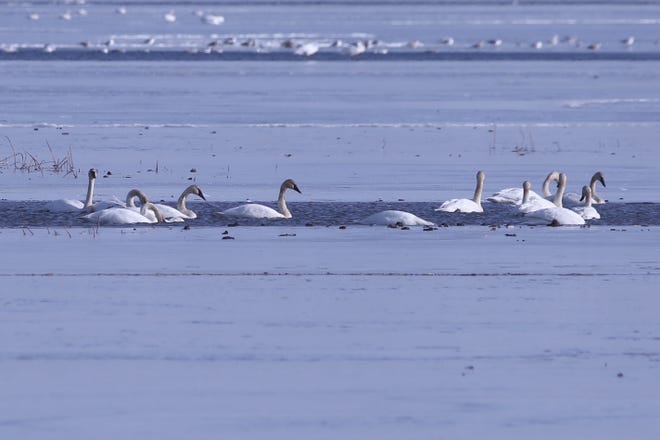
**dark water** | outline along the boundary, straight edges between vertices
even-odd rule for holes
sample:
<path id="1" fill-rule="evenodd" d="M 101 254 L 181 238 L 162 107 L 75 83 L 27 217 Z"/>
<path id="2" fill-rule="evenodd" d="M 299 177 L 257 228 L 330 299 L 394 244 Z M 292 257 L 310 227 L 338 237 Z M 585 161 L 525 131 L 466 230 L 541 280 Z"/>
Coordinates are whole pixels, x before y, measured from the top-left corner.
<path id="1" fill-rule="evenodd" d="M 310 56 L 302 56 L 289 52 L 280 51 L 270 52 L 235 51 L 204 53 L 178 49 L 162 50 L 113 50 L 106 53 L 92 49 L 60 49 L 47 53 L 43 49 L 23 48 L 14 52 L 0 52 L 0 61 L 186 61 L 308 61 L 366 61 L 660 61 L 660 52 L 603 51 L 599 52 L 548 52 L 528 51 L 494 52 L 458 51 L 454 52 L 426 51 L 394 51 L 383 54 L 366 52 L 356 56 L 335 52 L 319 52 Z"/>
<path id="2" fill-rule="evenodd" d="M 232 225 L 258 226 L 262 225 L 277 226 L 336 226 L 353 224 L 360 219 L 377 212 L 388 209 L 408 211 L 439 225 L 453 226 L 470 225 L 502 225 L 522 223 L 522 219 L 518 216 L 513 207 L 499 204 L 484 203 L 484 214 L 445 213 L 433 211 L 439 204 L 435 202 L 319 202 L 287 203 L 294 219 L 286 220 L 268 220 L 229 218 L 216 214 L 218 211 L 239 205 L 239 202 L 214 203 L 190 202 L 188 206 L 197 213 L 198 218 L 187 222 L 200 226 L 215 226 L 224 227 Z M 41 209 L 44 202 L 0 201 L 0 208 L 4 214 L 0 219 L 0 227 L 86 227 L 92 224 L 74 213 L 52 213 Z M 660 203 L 609 203 L 596 206 L 601 216 L 601 220 L 588 220 L 587 224 L 611 226 L 640 225 L 660 225 Z M 263 204 L 275 207 L 271 202 Z"/>

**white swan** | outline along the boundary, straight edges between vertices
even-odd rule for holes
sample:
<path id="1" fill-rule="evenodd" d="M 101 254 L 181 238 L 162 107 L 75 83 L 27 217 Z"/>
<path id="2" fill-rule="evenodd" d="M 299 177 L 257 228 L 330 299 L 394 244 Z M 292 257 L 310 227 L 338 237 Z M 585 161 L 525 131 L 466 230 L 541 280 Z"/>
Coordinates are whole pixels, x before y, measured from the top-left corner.
<path id="1" fill-rule="evenodd" d="M 434 211 L 454 212 L 471 213 L 482 213 L 483 209 L 481 205 L 481 198 L 485 177 L 485 173 L 481 170 L 476 174 L 477 183 L 473 199 L 454 199 L 446 201 L 438 208 Z"/>
<path id="2" fill-rule="evenodd" d="M 523 193 L 520 187 L 515 188 L 509 188 L 503 189 L 495 193 L 491 196 L 487 198 L 487 200 L 494 203 L 517 204 L 522 203 Z M 559 179 L 559 172 L 555 171 L 551 171 L 547 176 L 543 183 L 542 190 L 542 197 L 533 191 L 530 191 L 529 196 L 529 200 L 533 200 L 540 199 L 551 196 L 549 188 L 550 183 Z"/>
<path id="3" fill-rule="evenodd" d="M 596 194 L 596 185 L 600 182 L 605 188 L 606 186 L 604 176 L 602 172 L 598 171 L 592 177 L 589 184 L 591 195 L 591 199 L 593 204 L 603 204 L 607 202 Z M 581 200 L 584 195 L 575 193 L 569 193 L 564 195 L 563 200 L 563 206 L 571 208 L 582 205 Z"/>
<path id="4" fill-rule="evenodd" d="M 518 205 L 518 212 L 525 214 L 534 211 L 541 209 L 552 208 L 556 206 L 553 202 L 539 197 L 534 198 L 530 197 L 533 192 L 531 189 L 531 184 L 528 180 L 523 183 L 523 197 L 520 205 Z"/>
<path id="5" fill-rule="evenodd" d="M 88 214 L 82 217 L 85 220 L 102 225 L 115 225 L 164 222 L 165 220 L 156 206 L 150 202 L 146 202 L 142 206 L 139 213 L 129 208 L 123 208 L 119 207 L 106 209 Z M 153 218 L 148 217 L 148 213 L 152 214 Z"/>
<path id="6" fill-rule="evenodd" d="M 580 206 L 573 207 L 570 209 L 579 214 L 582 218 L 586 220 L 595 219 L 601 219 L 600 215 L 596 209 L 592 207 L 592 197 L 591 188 L 585 185 L 582 190 L 582 196 L 581 200 L 584 201 L 584 205 Z"/>
<path id="7" fill-rule="evenodd" d="M 292 218 L 292 215 L 288 209 L 285 200 L 285 192 L 287 189 L 291 189 L 299 193 L 301 193 L 296 183 L 291 179 L 286 179 L 281 185 L 279 195 L 277 202 L 278 210 L 259 204 L 253 204 L 253 203 L 241 205 L 218 213 L 219 214 L 234 217 L 242 217 L 262 219 L 288 219 Z"/>
<path id="8" fill-rule="evenodd" d="M 97 169 L 91 168 L 88 172 L 88 186 L 86 198 L 84 203 L 78 200 L 66 199 L 60 199 L 47 202 L 44 206 L 44 209 L 53 212 L 79 212 L 91 208 L 92 204 L 95 181 L 97 174 Z"/>
<path id="9" fill-rule="evenodd" d="M 396 210 L 386 210 L 381 212 L 373 214 L 359 221 L 358 224 L 373 225 L 391 225 L 414 226 L 434 226 L 435 224 L 408 212 Z"/>
<path id="10" fill-rule="evenodd" d="M 555 206 L 550 208 L 546 208 L 532 211 L 524 214 L 526 224 L 535 225 L 556 225 L 560 226 L 569 225 L 581 225 L 585 224 L 585 220 L 578 214 L 562 206 L 562 200 L 566 185 L 566 175 L 562 172 L 559 176 L 558 188 L 554 200 Z"/>
<path id="11" fill-rule="evenodd" d="M 194 219 L 198 217 L 195 212 L 186 207 L 186 202 L 188 195 L 196 195 L 205 200 L 206 199 L 201 189 L 198 185 L 189 185 L 182 193 L 177 202 L 177 207 L 175 208 L 168 205 L 154 203 L 164 218 L 168 221 L 182 221 L 185 219 Z M 144 193 L 138 192 L 140 190 L 132 190 L 132 194 L 129 192 L 130 197 L 127 196 L 126 207 L 137 209 L 134 203 L 134 198 L 139 197 L 142 201 L 141 195 L 145 197 Z"/>

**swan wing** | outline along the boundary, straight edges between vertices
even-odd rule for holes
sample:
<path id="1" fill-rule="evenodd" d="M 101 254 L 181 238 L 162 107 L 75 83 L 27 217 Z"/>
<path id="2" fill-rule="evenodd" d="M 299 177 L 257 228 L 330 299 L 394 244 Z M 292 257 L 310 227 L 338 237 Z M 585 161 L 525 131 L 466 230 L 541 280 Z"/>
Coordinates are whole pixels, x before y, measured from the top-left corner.
<path id="1" fill-rule="evenodd" d="M 533 211 L 525 214 L 526 223 L 532 225 L 548 224 L 555 223 L 562 226 L 575 225 L 581 225 L 585 224 L 585 220 L 578 214 L 566 208 L 560 208 L 555 206 L 554 208 L 549 208 Z"/>
<path id="2" fill-rule="evenodd" d="M 597 219 L 601 219 L 600 215 L 596 209 L 592 207 L 581 206 L 576 207 L 570 208 L 579 215 L 586 220 Z"/>
<path id="3" fill-rule="evenodd" d="M 84 208 L 84 204 L 80 200 L 64 199 L 59 199 L 57 200 L 53 200 L 48 202 L 44 205 L 44 209 L 48 211 L 55 212 L 76 212 L 81 210 Z"/>
<path id="4" fill-rule="evenodd" d="M 181 221 L 185 219 L 193 219 L 197 217 L 196 215 L 192 216 L 187 215 L 175 208 L 171 206 L 162 204 L 154 204 L 158 209 L 166 220 L 175 220 L 177 219 Z"/>
<path id="5" fill-rule="evenodd" d="M 263 219 L 263 218 L 270 219 L 280 219 L 286 217 L 272 208 L 258 204 L 245 204 L 220 212 L 220 214 L 233 217 L 239 217 Z"/>
<path id="6" fill-rule="evenodd" d="M 88 221 L 104 225 L 116 225 L 142 223 L 153 223 L 156 221 L 153 221 L 134 210 L 127 208 L 110 208 L 85 215 L 82 218 Z"/>
<path id="7" fill-rule="evenodd" d="M 434 224 L 411 213 L 403 211 L 393 210 L 388 210 L 373 214 L 359 221 L 360 224 L 373 225 L 384 225 L 401 224 L 407 226 L 433 226 Z"/>
<path id="8" fill-rule="evenodd" d="M 482 213 L 483 209 L 481 205 L 476 203 L 472 200 L 468 199 L 453 199 L 444 202 L 440 207 L 435 209 L 437 211 L 449 212 L 476 213 Z"/>

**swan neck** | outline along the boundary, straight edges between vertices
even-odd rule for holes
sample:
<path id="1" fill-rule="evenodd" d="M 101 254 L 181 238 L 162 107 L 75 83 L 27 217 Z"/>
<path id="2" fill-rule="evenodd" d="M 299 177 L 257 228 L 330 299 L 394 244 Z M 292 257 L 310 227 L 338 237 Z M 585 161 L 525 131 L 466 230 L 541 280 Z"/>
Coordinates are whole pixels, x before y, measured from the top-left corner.
<path id="1" fill-rule="evenodd" d="M 525 186 L 523 186 L 523 196 L 521 204 L 525 204 L 528 202 L 529 196 L 529 187 Z"/>
<path id="2" fill-rule="evenodd" d="M 141 215 L 146 217 L 147 211 L 151 210 L 154 214 L 157 222 L 160 223 L 164 222 L 165 220 L 163 216 L 156 206 L 149 202 L 147 202 L 142 205 L 140 209 L 140 213 Z"/>
<path id="3" fill-rule="evenodd" d="M 556 171 L 551 172 L 553 173 L 548 174 L 548 175 L 543 182 L 543 186 L 542 189 L 543 193 L 543 197 L 549 197 L 553 194 L 550 191 L 550 182 L 557 180 L 557 176 Z"/>
<path id="4" fill-rule="evenodd" d="M 142 206 L 143 206 L 149 201 L 144 193 L 137 189 L 134 189 L 128 192 L 126 199 L 126 206 L 129 207 L 135 208 L 136 206 L 134 202 L 134 198 L 137 197 L 139 198 Z"/>
<path id="5" fill-rule="evenodd" d="M 90 176 L 88 183 L 88 187 L 85 201 L 84 206 L 84 208 L 89 208 L 92 206 L 93 202 L 93 196 L 95 183 L 95 179 L 91 177 Z"/>
<path id="6" fill-rule="evenodd" d="M 591 193 L 590 198 L 590 200 L 599 202 L 602 200 L 596 193 L 596 185 L 598 181 L 598 179 L 594 177 L 591 181 L 590 186 Z"/>
<path id="7" fill-rule="evenodd" d="M 592 196 L 591 191 L 587 191 L 585 194 L 585 199 L 584 203 L 585 207 L 591 207 L 592 205 Z"/>
<path id="8" fill-rule="evenodd" d="M 477 184 L 474 195 L 473 200 L 476 204 L 480 205 L 481 203 L 481 199 L 483 188 L 484 183 L 484 179 L 482 178 L 478 178 L 477 180 Z"/>
<path id="9" fill-rule="evenodd" d="M 192 216 L 194 213 L 186 207 L 186 202 L 188 195 L 192 194 L 192 190 L 191 188 L 187 188 L 181 195 L 178 200 L 177 203 L 177 210 L 188 216 Z"/>
<path id="10" fill-rule="evenodd" d="M 283 185 L 280 190 L 279 196 L 277 201 L 278 211 L 286 218 L 290 218 L 293 216 L 292 215 L 288 209 L 285 199 L 285 193 L 286 189 Z"/>
<path id="11" fill-rule="evenodd" d="M 563 208 L 563 201 L 562 201 L 565 190 L 566 183 L 565 179 L 560 179 L 556 194 L 554 198 L 553 202 L 557 207 L 562 208 Z"/>

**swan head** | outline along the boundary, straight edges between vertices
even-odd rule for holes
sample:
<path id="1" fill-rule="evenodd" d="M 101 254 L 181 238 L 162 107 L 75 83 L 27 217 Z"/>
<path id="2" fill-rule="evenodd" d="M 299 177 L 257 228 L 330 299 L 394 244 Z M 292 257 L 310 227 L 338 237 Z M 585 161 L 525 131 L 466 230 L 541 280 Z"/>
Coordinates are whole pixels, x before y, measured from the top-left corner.
<path id="1" fill-rule="evenodd" d="M 91 180 L 93 180 L 97 178 L 97 170 L 94 168 L 90 168 L 88 172 L 88 178 Z"/>
<path id="2" fill-rule="evenodd" d="M 559 181 L 560 173 L 557 171 L 554 170 L 550 172 L 546 178 L 546 181 Z"/>
<path id="3" fill-rule="evenodd" d="M 602 187 L 606 187 L 604 176 L 602 172 L 598 171 L 593 176 L 591 180 L 592 183 L 599 182 L 604 186 Z"/>
<path id="4" fill-rule="evenodd" d="M 591 191 L 590 187 L 585 185 L 584 187 L 583 185 L 581 197 L 579 200 L 582 201 L 589 199 L 591 196 Z"/>
<path id="5" fill-rule="evenodd" d="M 562 173 L 560 173 L 558 174 L 557 183 L 557 188 L 564 187 L 565 189 L 567 179 L 566 174 Z"/>
<path id="6" fill-rule="evenodd" d="M 202 199 L 206 201 L 206 199 L 201 189 L 198 185 L 195 184 L 188 187 L 185 192 L 189 194 L 197 195 L 198 196 Z"/>
<path id="7" fill-rule="evenodd" d="M 478 182 L 483 182 L 485 179 L 485 172 L 481 170 L 480 169 L 477 173 L 476 177 Z"/>
<path id="8" fill-rule="evenodd" d="M 297 185 L 293 179 L 287 179 L 282 183 L 281 188 L 283 190 L 287 189 L 291 189 L 301 194 L 302 194 L 300 190 Z"/>
<path id="9" fill-rule="evenodd" d="M 145 202 L 142 207 L 141 210 L 141 214 L 143 215 L 145 214 L 147 210 L 151 210 L 154 214 L 158 223 L 162 223 L 166 221 L 165 220 L 162 214 L 158 208 L 157 207 L 157 206 L 150 202 Z"/>

